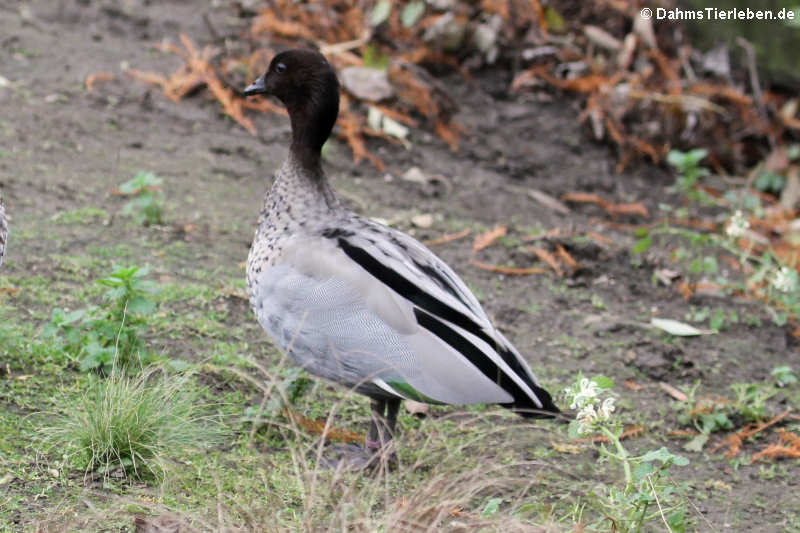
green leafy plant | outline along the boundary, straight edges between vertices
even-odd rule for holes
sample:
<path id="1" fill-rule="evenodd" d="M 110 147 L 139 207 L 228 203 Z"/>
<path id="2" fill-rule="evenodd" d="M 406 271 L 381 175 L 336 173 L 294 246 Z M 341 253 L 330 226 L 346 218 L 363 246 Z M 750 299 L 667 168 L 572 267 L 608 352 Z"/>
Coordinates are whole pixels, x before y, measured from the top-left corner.
<path id="1" fill-rule="evenodd" d="M 188 447 L 203 447 L 216 441 L 219 435 L 219 426 L 202 413 L 203 409 L 187 376 L 171 376 L 160 370 L 152 369 L 136 376 L 130 376 L 116 370 L 105 379 L 92 378 L 87 389 L 77 397 L 65 395 L 60 404 L 64 407 L 59 412 L 47 413 L 49 423 L 39 431 L 50 454 L 59 453 L 67 466 L 71 466 L 106 476 L 116 471 L 134 479 L 149 478 L 161 479 L 166 470 L 168 457 L 175 457 Z"/>
<path id="2" fill-rule="evenodd" d="M 683 447 L 689 451 L 700 452 L 703 448 L 712 433 L 733 429 L 735 420 L 739 419 L 748 422 L 757 422 L 765 420 L 769 417 L 766 404 L 767 400 L 777 392 L 772 385 L 762 383 L 754 384 L 733 383 L 730 387 L 734 394 L 733 398 L 716 397 L 708 395 L 698 395 L 699 381 L 691 387 L 683 391 L 686 396 L 686 400 L 676 402 L 672 407 L 678 411 L 678 420 L 681 424 L 693 426 L 699 433 L 687 442 Z"/>
<path id="3" fill-rule="evenodd" d="M 761 191 L 775 194 L 779 194 L 782 190 L 786 181 L 784 177 L 778 174 L 765 170 L 763 170 L 753 184 L 755 188 Z"/>
<path id="4" fill-rule="evenodd" d="M 698 189 L 697 186 L 701 178 L 709 175 L 708 169 L 700 166 L 701 161 L 707 156 L 708 150 L 699 148 L 683 152 L 676 150 L 671 150 L 667 155 L 667 162 L 674 167 L 678 174 L 678 177 L 675 185 L 677 189 L 687 195 L 691 199 L 700 200 L 704 200 L 708 199 L 707 195 Z"/>
<path id="5" fill-rule="evenodd" d="M 733 424 L 729 418 L 726 408 L 729 402 L 723 398 L 718 398 L 706 395 L 702 396 L 697 395 L 701 383 L 697 381 L 693 386 L 683 391 L 687 399 L 683 401 L 676 402 L 673 407 L 678 411 L 678 420 L 681 424 L 693 426 L 700 433 L 688 441 L 683 447 L 687 450 L 697 452 L 701 451 L 712 433 L 733 428 Z"/>
<path id="6" fill-rule="evenodd" d="M 685 531 L 686 487 L 672 483 L 667 474 L 671 467 L 688 465 L 688 459 L 672 453 L 665 447 L 649 451 L 641 455 L 634 455 L 622 445 L 623 425 L 619 416 L 615 416 L 615 399 L 608 394 L 613 387 L 613 381 L 604 376 L 598 376 L 590 379 L 581 376 L 565 391 L 565 395 L 570 404 L 570 408 L 579 410 L 576 419 L 570 423 L 569 434 L 573 437 L 590 437 L 596 435 L 605 437 L 610 447 L 601 442 L 598 447 L 601 460 L 621 466 L 624 477 L 623 486 L 611 485 L 600 499 L 601 510 L 614 525 L 616 531 L 639 533 L 649 523 L 656 520 L 668 523 L 672 531 Z"/>
<path id="7" fill-rule="evenodd" d="M 735 211 L 726 223 L 724 233 L 701 233 L 688 229 L 671 226 L 667 221 L 655 228 L 639 230 L 636 234 L 638 238 L 632 248 L 633 254 L 641 254 L 652 246 L 655 236 L 676 236 L 685 242 L 687 246 L 679 246 L 674 253 L 674 258 L 683 268 L 689 281 L 702 277 L 709 277 L 724 290 L 734 292 L 746 292 L 755 288 L 767 303 L 767 309 L 776 325 L 784 325 L 790 317 L 800 317 L 800 278 L 796 270 L 781 263 L 770 248 L 756 255 L 751 248 L 741 248 L 737 241 L 749 227 L 749 223 L 741 211 Z M 708 254 L 710 250 L 727 252 L 737 257 L 740 265 L 746 265 L 747 277 L 743 279 L 733 280 L 721 275 L 719 265 L 714 255 Z M 738 316 L 723 311 L 714 311 L 712 319 L 717 327 L 711 327 L 718 330 L 738 321 Z"/>
<path id="8" fill-rule="evenodd" d="M 146 317 L 155 313 L 156 304 L 151 298 L 160 291 L 154 282 L 144 279 L 150 269 L 134 267 L 117 267 L 112 274 L 96 282 L 108 288 L 103 296 L 104 305 L 67 312 L 59 307 L 53 310 L 51 320 L 43 332 L 48 336 L 60 336 L 65 350 L 77 360 L 82 371 L 97 370 L 109 373 L 114 365 L 129 368 L 133 363 L 146 361 L 149 357 L 140 333 L 146 328 Z"/>
<path id="9" fill-rule="evenodd" d="M 689 200 L 700 200 L 704 203 L 716 205 L 739 205 L 724 222 L 724 230 L 719 233 L 702 233 L 685 228 L 672 226 L 667 218 L 661 226 L 636 231 L 637 240 L 631 249 L 634 255 L 647 251 L 659 236 L 678 237 L 684 244 L 676 247 L 673 258 L 682 266 L 688 281 L 701 277 L 710 278 L 727 292 L 752 292 L 767 302 L 767 309 L 775 325 L 784 325 L 791 317 L 800 318 L 800 280 L 795 269 L 785 264 L 771 248 L 767 247 L 757 253 L 749 234 L 751 217 L 764 216 L 758 197 L 746 190 L 725 192 L 725 203 L 717 202 L 698 187 L 699 180 L 710 173 L 699 165 L 707 153 L 705 149 L 695 149 L 687 152 L 671 151 L 666 159 L 678 172 L 675 189 L 685 194 Z M 736 257 L 747 277 L 743 279 L 733 280 L 724 277 L 716 257 L 721 250 Z M 783 186 L 783 177 L 762 170 L 754 184 L 756 188 L 777 193 Z M 739 320 L 737 315 L 715 310 L 711 318 L 711 328 L 718 331 Z M 789 160 L 800 158 L 800 146 L 792 145 L 786 150 Z M 686 217 L 688 212 L 684 207 L 675 212 L 681 217 Z M 662 210 L 671 212 L 671 206 L 663 205 Z"/>
<path id="10" fill-rule="evenodd" d="M 152 172 L 139 171 L 132 179 L 119 186 L 120 193 L 133 198 L 125 204 L 122 210 L 122 214 L 133 218 L 138 224 L 149 225 L 155 225 L 162 224 L 164 212 L 163 205 L 163 194 L 160 188 L 164 181 Z"/>
<path id="11" fill-rule="evenodd" d="M 783 387 L 795 385 L 798 383 L 798 377 L 790 366 L 780 366 L 772 369 L 771 375 L 775 378 L 777 387 Z"/>
<path id="12" fill-rule="evenodd" d="M 735 397 L 732 407 L 733 410 L 744 418 L 747 422 L 756 422 L 765 420 L 768 416 L 766 409 L 766 401 L 775 394 L 775 390 L 771 386 L 763 384 L 753 384 L 737 383 L 730 386 L 734 393 Z"/>
<path id="13" fill-rule="evenodd" d="M 716 308 L 712 309 L 707 306 L 700 308 L 696 308 L 691 306 L 689 311 L 686 315 L 686 319 L 695 322 L 704 322 L 708 319 L 708 324 L 710 329 L 717 332 L 722 331 L 731 325 L 740 323 L 739 313 L 735 310 L 727 310 L 723 308 Z"/>

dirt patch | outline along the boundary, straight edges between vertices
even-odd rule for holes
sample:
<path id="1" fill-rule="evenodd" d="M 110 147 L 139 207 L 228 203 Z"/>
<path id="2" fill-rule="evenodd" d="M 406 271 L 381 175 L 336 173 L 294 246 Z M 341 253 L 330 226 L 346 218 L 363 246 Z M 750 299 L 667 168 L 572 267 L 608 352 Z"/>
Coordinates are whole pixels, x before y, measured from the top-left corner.
<path id="1" fill-rule="evenodd" d="M 216 104 L 198 96 L 177 104 L 167 100 L 157 90 L 121 74 L 120 63 L 144 70 L 169 71 L 177 58 L 153 51 L 151 44 L 185 31 L 198 43 L 210 38 L 202 16 L 209 16 L 219 34 L 242 30 L 224 2 L 212 9 L 185 2 L 36 2 L 18 8 L 0 7 L 0 74 L 11 82 L 0 90 L 2 150 L 0 180 L 13 228 L 2 276 L 42 275 L 64 289 L 53 295 L 54 305 L 75 303 L 69 289 L 87 283 L 85 268 L 65 268 L 64 258 L 110 251 L 115 261 L 152 265 L 157 278 L 218 286 L 240 278 L 261 199 L 286 151 L 290 125 L 283 116 L 255 116 L 256 137 L 222 116 Z M 573 105 L 557 99 L 506 93 L 512 76 L 499 68 L 467 81 L 453 75 L 443 80 L 461 109 L 455 117 L 469 132 L 457 154 L 428 133 L 414 132 L 412 150 L 373 141 L 367 146 L 389 165 L 384 175 L 366 163 L 354 165 L 347 147 L 334 143 L 326 164 L 334 186 L 361 212 L 388 220 L 424 240 L 469 227 L 475 233 L 501 222 L 510 226 L 510 238 L 519 239 L 557 227 L 573 233 L 600 232 L 608 242 L 564 241 L 582 267 L 575 277 L 499 275 L 470 266 L 471 240 L 466 237 L 434 248 L 460 272 L 535 369 L 556 390 L 582 372 L 638 382 L 640 389 L 625 392 L 627 406 L 642 420 L 663 420 L 669 400 L 657 386 L 659 380 L 681 385 L 701 378 L 705 392 L 727 394 L 730 383 L 766 381 L 774 368 L 799 355 L 785 330 L 771 325 L 759 305 L 725 300 L 724 305 L 763 319 L 763 326 L 736 324 L 719 335 L 670 340 L 645 326 L 652 315 L 682 319 L 689 307 L 677 291 L 653 281 L 654 262 L 634 266 L 629 250 L 634 237 L 596 224 L 605 214 L 598 207 L 574 204 L 566 215 L 543 206 L 525 193 L 531 187 L 557 198 L 569 191 L 593 192 L 617 202 L 641 201 L 654 213 L 661 202 L 678 202 L 663 191 L 671 180 L 664 170 L 640 164 L 615 175 L 616 156 L 607 148 L 587 141 Z M 719 530 L 783 531 L 797 523 L 796 475 L 763 480 L 756 465 L 731 470 L 729 463 L 694 454 L 691 471 L 683 474 L 693 484 L 699 509 Z M 110 192 L 142 168 L 164 177 L 170 229 L 136 227 L 118 214 L 124 201 Z M 244 300 L 221 292 L 206 308 L 220 307 L 234 339 L 264 345 L 264 339 Z M 502 243 L 479 253 L 483 262 L 529 266 L 534 258 Z M 59 224 L 53 216 L 89 206 L 102 207 L 110 216 L 88 224 Z M 219 339 L 200 330 L 198 339 L 164 340 L 163 345 L 187 358 Z M 445 177 L 452 187 L 432 188 L 401 179 L 411 166 Z M 24 292 L 11 305 L 36 310 L 38 319 L 50 313 L 39 300 Z M 87 75 L 109 71 L 115 77 L 88 92 L 83 85 Z M 677 424 L 668 414 L 663 427 L 642 439 L 660 441 Z M 432 228 L 414 228 L 410 221 L 412 214 L 434 214 Z M 174 306 L 186 315 L 192 307 Z M 698 298 L 691 305 L 710 305 Z"/>

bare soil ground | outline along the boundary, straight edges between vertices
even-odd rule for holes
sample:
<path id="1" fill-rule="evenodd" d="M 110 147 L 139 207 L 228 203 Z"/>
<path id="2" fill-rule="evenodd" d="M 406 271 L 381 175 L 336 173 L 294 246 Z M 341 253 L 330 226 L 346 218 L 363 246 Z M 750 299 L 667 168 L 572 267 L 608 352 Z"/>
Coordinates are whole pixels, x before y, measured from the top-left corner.
<path id="1" fill-rule="evenodd" d="M 153 50 L 150 44 L 185 32 L 201 44 L 211 38 L 202 17 L 207 14 L 219 34 L 241 30 L 230 10 L 195 2 L 35 1 L 0 5 L 0 74 L 10 82 L 0 89 L 0 182 L 12 220 L 7 262 L 0 274 L 3 285 L 23 288 L 18 295 L 0 295 L 12 310 L 3 320 L 43 322 L 52 306 L 75 306 L 75 292 L 98 276 L 82 258 L 106 249 L 110 260 L 152 265 L 157 281 L 187 281 L 220 288 L 241 277 L 261 198 L 286 152 L 290 126 L 284 116 L 256 116 L 257 137 L 222 116 L 216 103 L 198 96 L 174 104 L 153 88 L 121 74 L 120 64 L 143 70 L 172 71 L 179 59 Z M 618 385 L 629 379 L 642 386 L 639 390 L 621 389 L 623 413 L 646 428 L 632 447 L 666 446 L 678 451 L 683 442 L 666 436 L 680 426 L 658 381 L 682 387 L 700 379 L 705 393 L 728 395 L 730 383 L 769 381 L 772 368 L 798 360 L 798 348 L 785 328 L 773 326 L 758 304 L 714 296 L 695 296 L 688 304 L 675 289 L 653 282 L 653 272 L 667 254 L 655 253 L 636 266 L 629 251 L 634 237 L 597 224 L 607 216 L 595 206 L 572 205 L 570 214 L 559 214 L 533 200 L 526 192 L 531 187 L 557 197 L 568 191 L 594 192 L 614 201 L 643 201 L 654 214 L 660 203 L 681 201 L 664 190 L 673 181 L 665 170 L 640 164 L 617 176 L 613 152 L 588 140 L 569 101 L 506 93 L 511 74 L 499 68 L 467 81 L 455 76 L 444 79 L 460 109 L 457 119 L 469 132 L 457 154 L 431 135 L 415 131 L 411 150 L 375 141 L 368 146 L 389 165 L 384 174 L 365 163 L 354 165 L 347 147 L 333 142 L 326 166 L 334 186 L 361 212 L 385 219 L 425 240 L 469 228 L 475 233 L 500 223 L 509 225 L 511 240 L 558 227 L 578 235 L 592 230 L 610 239 L 607 245 L 583 238 L 564 241 L 582 270 L 567 280 L 554 275 L 506 276 L 471 267 L 471 237 L 438 246 L 434 249 L 460 273 L 550 388 L 558 391 L 572 381 L 577 373 L 610 375 Z M 800 526 L 800 484 L 796 462 L 784 462 L 768 476 L 762 464 L 734 463 L 720 455 L 684 452 L 693 462 L 677 473 L 690 484 L 694 503 L 717 531 L 797 531 Z M 222 313 L 228 331 L 156 335 L 155 343 L 177 359 L 199 359 L 219 339 L 242 341 L 260 354 L 265 342 L 245 300 L 220 291 L 208 306 Z M 118 214 L 124 200 L 110 192 L 141 168 L 163 177 L 170 228 L 134 226 Z M 719 334 L 686 339 L 669 338 L 644 326 L 653 315 L 682 320 L 691 305 L 731 308 L 762 319 L 759 326 L 737 323 Z M 6 531 L 29 528 L 59 505 L 57 494 L 6 517 Z M 482 262 L 530 267 L 534 260 L 514 246 L 498 244 L 479 253 Z M 54 215 L 95 206 L 110 214 L 86 225 L 65 223 Z M 591 476 L 594 454 L 586 452 L 559 456 L 560 467 Z M 445 177 L 452 187 L 411 183 L 400 178 L 411 166 Z M 83 85 L 87 74 L 113 72 L 114 79 L 88 92 Z M 46 278 L 47 291 L 25 291 L 25 278 Z M 413 227 L 412 215 L 434 214 L 431 228 Z M 37 406 L 22 408 L 6 396 L 0 409 L 36 412 Z M 793 407 L 780 395 L 769 400 L 773 412 Z M 745 455 L 763 446 L 763 440 L 745 444 Z M 176 305 L 172 309 L 189 314 L 198 311 Z M 3 490 L 25 490 L 11 482 Z M 696 529 L 711 530 L 702 520 Z"/>

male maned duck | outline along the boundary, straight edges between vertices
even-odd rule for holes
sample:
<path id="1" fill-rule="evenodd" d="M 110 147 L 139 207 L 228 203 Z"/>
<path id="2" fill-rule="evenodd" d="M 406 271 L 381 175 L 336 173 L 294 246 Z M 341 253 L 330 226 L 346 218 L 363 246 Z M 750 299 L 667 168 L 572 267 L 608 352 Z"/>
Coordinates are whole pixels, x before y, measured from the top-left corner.
<path id="1" fill-rule="evenodd" d="M 0 193 L 0 265 L 2 265 L 4 256 L 8 233 L 8 227 L 3 200 L 2 193 Z"/>
<path id="2" fill-rule="evenodd" d="M 267 193 L 247 262 L 247 283 L 251 307 L 270 338 L 308 372 L 344 385 L 372 398 L 373 417 L 366 440 L 367 448 L 380 449 L 391 440 L 400 403 L 404 399 L 447 404 L 498 403 L 525 416 L 544 417 L 560 412 L 521 356 L 491 322 L 475 297 L 450 267 L 412 237 L 349 211 L 331 188 L 321 167 L 321 149 L 331 132 L 338 115 L 339 85 L 335 72 L 322 55 L 311 50 L 291 50 L 275 55 L 266 73 L 245 89 L 244 95 L 275 95 L 287 108 L 292 126 L 292 140 L 288 157 L 276 174 L 271 190 Z"/>

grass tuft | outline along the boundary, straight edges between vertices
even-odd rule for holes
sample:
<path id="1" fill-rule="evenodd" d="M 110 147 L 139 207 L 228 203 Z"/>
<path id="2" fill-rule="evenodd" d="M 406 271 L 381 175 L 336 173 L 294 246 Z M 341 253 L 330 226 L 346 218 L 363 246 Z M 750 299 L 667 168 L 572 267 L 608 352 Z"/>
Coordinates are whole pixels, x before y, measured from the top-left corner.
<path id="1" fill-rule="evenodd" d="M 51 413 L 55 422 L 42 430 L 43 439 L 50 451 L 63 450 L 65 462 L 104 477 L 120 472 L 125 478 L 142 479 L 147 478 L 162 479 L 170 457 L 177 456 L 188 448 L 212 444 L 219 437 L 219 426 L 204 413 L 187 375 L 175 376 L 156 369 L 150 369 L 137 376 L 129 376 L 116 370 L 107 378 L 92 378 L 88 390 L 78 398 L 65 397 L 61 413 Z"/>

